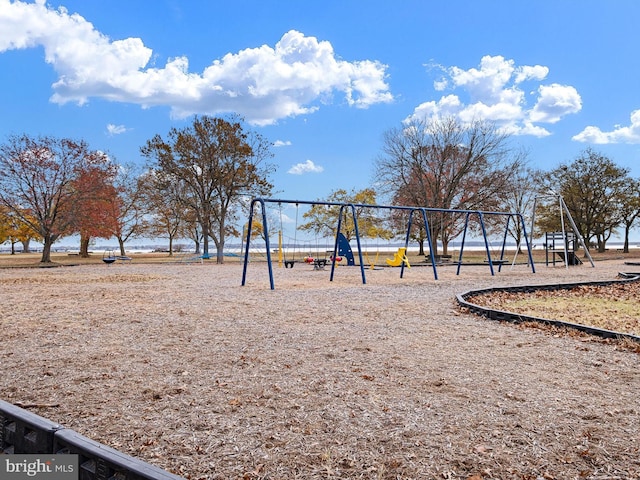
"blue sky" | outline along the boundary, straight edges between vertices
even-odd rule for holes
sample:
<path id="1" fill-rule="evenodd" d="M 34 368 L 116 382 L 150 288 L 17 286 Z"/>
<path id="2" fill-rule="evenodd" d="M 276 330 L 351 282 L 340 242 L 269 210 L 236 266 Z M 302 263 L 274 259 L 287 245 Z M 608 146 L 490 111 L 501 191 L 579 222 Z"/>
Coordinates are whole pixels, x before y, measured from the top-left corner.
<path id="1" fill-rule="evenodd" d="M 87 140 L 92 148 L 109 152 L 118 162 L 144 162 L 138 149 L 155 134 L 166 135 L 170 128 L 188 126 L 193 114 L 221 115 L 237 111 L 273 144 L 276 197 L 305 200 L 324 198 L 334 189 L 360 189 L 372 185 L 373 161 L 381 151 L 383 133 L 413 116 L 456 115 L 463 119 L 473 115 L 491 120 L 514 134 L 513 140 L 529 150 L 532 166 L 549 169 L 575 158 L 585 148 L 592 147 L 640 177 L 640 62 L 637 27 L 640 16 L 640 2 L 633 0 L 543 0 L 429 1 L 331 0 L 320 2 L 245 0 L 230 2 L 202 0 L 60 0 L 29 2 L 0 0 L 0 141 L 10 134 L 53 135 Z"/>

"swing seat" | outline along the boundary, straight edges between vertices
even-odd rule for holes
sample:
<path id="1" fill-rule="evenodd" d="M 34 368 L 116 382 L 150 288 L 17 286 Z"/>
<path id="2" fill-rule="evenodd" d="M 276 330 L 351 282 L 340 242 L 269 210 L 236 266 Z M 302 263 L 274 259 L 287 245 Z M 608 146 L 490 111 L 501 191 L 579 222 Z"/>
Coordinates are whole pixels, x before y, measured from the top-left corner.
<path id="1" fill-rule="evenodd" d="M 102 260 L 105 264 L 109 265 L 115 262 L 117 259 L 113 251 L 105 251 L 102 256 Z"/>
<path id="2" fill-rule="evenodd" d="M 393 259 L 386 259 L 386 263 L 390 266 L 400 266 L 404 262 L 410 269 L 410 265 L 406 253 L 406 248 L 401 246 L 394 255 Z"/>
<path id="3" fill-rule="evenodd" d="M 309 256 L 303 259 L 305 263 L 309 264 L 314 266 L 314 270 L 323 270 L 329 262 L 329 260 L 325 258 L 326 259 L 319 258 L 317 259 L 313 257 Z"/>
<path id="4" fill-rule="evenodd" d="M 491 262 L 492 265 L 502 265 L 509 264 L 509 260 L 505 259 L 492 259 Z M 489 260 L 485 258 L 483 262 L 489 264 Z"/>
<path id="5" fill-rule="evenodd" d="M 369 268 L 372 270 L 376 269 L 376 264 L 378 260 L 380 251 L 376 251 L 375 256 L 375 257 L 372 261 L 369 255 L 368 251 L 365 250 L 364 253 L 365 259 L 367 264 L 369 264 Z"/>

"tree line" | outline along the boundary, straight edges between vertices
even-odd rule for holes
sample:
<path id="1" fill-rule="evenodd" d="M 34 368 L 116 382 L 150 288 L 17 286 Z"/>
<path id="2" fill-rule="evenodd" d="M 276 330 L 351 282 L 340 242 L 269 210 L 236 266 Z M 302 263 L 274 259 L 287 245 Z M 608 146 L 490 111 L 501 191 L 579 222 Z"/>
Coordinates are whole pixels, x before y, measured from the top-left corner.
<path id="1" fill-rule="evenodd" d="M 171 129 L 165 138 L 157 134 L 140 149 L 147 162 L 142 170 L 130 165 L 118 164 L 105 153 L 90 149 L 86 142 L 52 137 L 10 136 L 0 149 L 0 242 L 22 243 L 28 248 L 30 239 L 44 243 L 41 263 L 51 262 L 51 246 L 61 237 L 78 234 L 80 238 L 80 255 L 87 256 L 91 238 L 115 238 L 119 241 L 121 255 L 125 255 L 125 243 L 134 237 L 151 236 L 169 238 L 171 246 L 175 238 L 190 238 L 203 247 L 203 256 L 208 256 L 210 238 L 215 243 L 218 262 L 222 262 L 225 240 L 229 236 L 237 236 L 236 224 L 249 197 L 268 195 L 272 188 L 269 178 L 275 167 L 268 162 L 271 156 L 269 142 L 257 133 L 247 128 L 239 117 L 216 118 L 196 116 L 191 125 L 182 129 Z"/>
<path id="2" fill-rule="evenodd" d="M 125 255 L 125 243 L 134 237 L 151 236 L 168 238 L 170 255 L 176 238 L 191 238 L 203 255 L 208 258 L 211 240 L 215 246 L 217 263 L 223 263 L 226 238 L 242 236 L 239 227 L 251 197 L 271 195 L 273 188 L 270 178 L 275 171 L 271 143 L 235 116 L 225 117 L 196 116 L 189 126 L 150 138 L 139 150 L 147 162 L 143 168 L 118 163 L 106 153 L 91 149 L 84 141 L 43 136 L 12 135 L 0 147 L 0 243 L 20 243 L 26 251 L 31 240 L 43 242 L 42 262 L 51 262 L 51 246 L 63 236 L 80 235 L 80 255 L 87 255 L 91 238 L 117 238 L 121 255 Z M 381 151 L 374 163 L 372 186 L 360 191 L 335 190 L 323 201 L 374 205 L 381 198 L 392 204 L 452 210 L 482 210 L 520 213 L 529 219 L 534 203 L 541 199 L 535 230 L 542 232 L 560 230 L 560 216 L 552 198 L 562 196 L 583 239 L 603 252 L 610 237 L 622 232 L 628 252 L 630 233 L 640 215 L 640 181 L 631 177 L 629 170 L 590 148 L 548 172 L 530 167 L 527 152 L 513 145 L 511 137 L 486 120 L 464 123 L 452 118 L 405 123 L 384 133 Z M 423 252 L 427 237 L 446 254 L 448 245 L 463 229 L 463 217 L 455 214 L 433 212 L 429 221 L 429 237 L 419 218 L 411 234 Z M 357 214 L 361 236 L 385 240 L 404 233 L 405 220 L 398 211 L 384 217 L 374 209 L 363 209 Z M 304 214 L 306 222 L 299 228 L 331 236 L 337 223 L 337 212 L 324 208 L 313 207 Z M 509 232 L 518 245 L 522 239 L 522 226 L 514 222 Z M 348 218 L 343 221 L 347 238 L 353 235 Z M 489 230 L 503 227 L 489 224 Z"/>

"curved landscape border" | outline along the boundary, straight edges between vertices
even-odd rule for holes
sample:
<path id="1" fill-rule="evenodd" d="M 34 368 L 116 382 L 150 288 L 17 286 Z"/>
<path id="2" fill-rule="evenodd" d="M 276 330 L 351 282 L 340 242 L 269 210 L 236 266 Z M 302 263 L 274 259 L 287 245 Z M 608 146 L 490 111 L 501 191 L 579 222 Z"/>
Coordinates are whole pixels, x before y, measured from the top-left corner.
<path id="1" fill-rule="evenodd" d="M 604 338 L 623 339 L 628 339 L 640 342 L 640 336 L 569 322 L 538 317 L 484 307 L 471 302 L 469 299 L 475 296 L 497 292 L 529 293 L 541 290 L 569 290 L 581 286 L 605 286 L 620 283 L 626 283 L 640 281 L 640 273 L 619 272 L 621 279 L 616 280 L 572 283 L 537 285 L 494 287 L 476 290 L 472 290 L 456 295 L 457 302 L 461 307 L 466 308 L 471 312 L 493 320 L 506 321 L 514 323 L 535 322 L 561 327 L 567 327 Z"/>

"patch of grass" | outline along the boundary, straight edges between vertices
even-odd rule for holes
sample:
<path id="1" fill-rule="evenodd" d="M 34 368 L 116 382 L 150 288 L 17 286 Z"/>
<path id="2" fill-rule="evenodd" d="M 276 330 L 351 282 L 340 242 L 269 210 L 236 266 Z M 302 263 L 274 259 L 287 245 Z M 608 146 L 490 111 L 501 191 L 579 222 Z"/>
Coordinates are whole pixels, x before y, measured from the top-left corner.
<path id="1" fill-rule="evenodd" d="M 496 292 L 474 297 L 474 302 L 492 308 L 530 316 L 573 323 L 628 334 L 640 336 L 640 282 L 623 282 L 609 285 L 585 285 L 565 290 L 538 290 L 532 293 Z"/>

